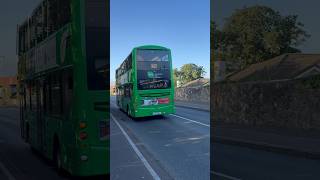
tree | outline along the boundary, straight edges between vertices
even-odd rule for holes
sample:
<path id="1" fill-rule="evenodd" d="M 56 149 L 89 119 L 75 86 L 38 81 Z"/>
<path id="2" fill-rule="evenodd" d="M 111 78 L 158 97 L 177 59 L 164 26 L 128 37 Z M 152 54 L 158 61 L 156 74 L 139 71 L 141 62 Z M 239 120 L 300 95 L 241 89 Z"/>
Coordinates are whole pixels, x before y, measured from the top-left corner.
<path id="1" fill-rule="evenodd" d="M 195 64 L 191 63 L 188 64 L 186 64 L 181 67 L 179 71 L 176 67 L 176 69 L 174 69 L 174 75 L 175 79 L 180 81 L 182 85 L 183 84 L 184 84 L 197 79 L 202 78 L 205 74 L 206 73 L 203 67 L 204 66 L 199 66 Z"/>
<path id="2" fill-rule="evenodd" d="M 212 22 L 213 26 L 210 28 L 215 32 L 210 42 L 215 44 L 213 47 L 216 52 L 220 53 L 219 57 L 225 60 L 227 65 L 227 71 L 233 71 L 242 69 L 252 64 L 264 61 L 284 53 L 290 53 L 301 52 L 296 47 L 305 41 L 309 36 L 304 29 L 304 25 L 300 22 L 298 22 L 298 15 L 293 15 L 283 16 L 278 12 L 266 6 L 252 6 L 237 10 L 228 18 L 221 31 L 217 29 L 216 25 Z M 215 52 L 214 55 L 218 55 Z"/>

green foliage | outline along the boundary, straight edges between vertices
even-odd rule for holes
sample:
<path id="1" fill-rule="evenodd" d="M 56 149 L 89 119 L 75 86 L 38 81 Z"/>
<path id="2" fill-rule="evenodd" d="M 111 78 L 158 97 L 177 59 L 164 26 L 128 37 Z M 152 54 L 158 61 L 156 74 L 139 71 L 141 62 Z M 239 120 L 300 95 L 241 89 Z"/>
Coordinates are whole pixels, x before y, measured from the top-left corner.
<path id="1" fill-rule="evenodd" d="M 227 65 L 227 71 L 230 72 L 242 69 L 252 64 L 264 61 L 279 55 L 286 53 L 290 53 L 301 52 L 296 47 L 305 41 L 309 36 L 303 28 L 304 26 L 302 23 L 298 22 L 298 15 L 293 15 L 283 16 L 278 12 L 266 6 L 252 6 L 237 10 L 228 18 L 221 30 L 219 30 L 214 22 L 211 23 L 211 44 L 213 44 L 214 53 L 213 55 L 221 60 L 225 60 Z"/>
<path id="2" fill-rule="evenodd" d="M 182 83 L 180 84 L 184 84 L 197 79 L 202 78 L 205 74 L 206 73 L 203 67 L 204 66 L 199 66 L 195 64 L 192 63 L 186 64 L 181 67 L 179 71 L 176 67 L 174 70 L 174 74 L 175 86 L 177 85 L 176 82 L 179 81 Z"/>

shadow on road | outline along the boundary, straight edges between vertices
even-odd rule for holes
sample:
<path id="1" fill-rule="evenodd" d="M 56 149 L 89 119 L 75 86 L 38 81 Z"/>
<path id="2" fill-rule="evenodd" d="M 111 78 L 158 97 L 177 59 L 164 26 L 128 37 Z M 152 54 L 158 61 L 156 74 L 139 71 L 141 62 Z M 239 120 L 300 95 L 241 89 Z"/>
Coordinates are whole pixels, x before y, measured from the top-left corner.
<path id="1" fill-rule="evenodd" d="M 131 119 L 137 122 L 151 121 L 156 120 L 164 120 L 168 118 L 166 116 L 158 115 L 159 116 L 154 116 L 146 117 L 136 118 L 130 117 Z"/>

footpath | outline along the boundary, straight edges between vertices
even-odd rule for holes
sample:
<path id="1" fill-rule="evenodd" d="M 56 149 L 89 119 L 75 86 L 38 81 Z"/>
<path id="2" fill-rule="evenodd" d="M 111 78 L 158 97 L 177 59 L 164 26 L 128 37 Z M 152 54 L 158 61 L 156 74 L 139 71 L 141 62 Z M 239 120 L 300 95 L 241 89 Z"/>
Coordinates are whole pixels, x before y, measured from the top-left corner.
<path id="1" fill-rule="evenodd" d="M 187 101 L 183 101 L 175 100 L 175 106 L 180 107 L 188 108 L 193 109 L 197 109 L 195 110 L 210 112 L 210 104 L 208 103 L 192 102 Z"/>
<path id="2" fill-rule="evenodd" d="M 211 142 L 235 145 L 242 146 L 276 152 L 286 153 L 286 154 L 302 156 L 304 157 L 318 159 L 320 158 L 320 131 L 314 131 L 292 130 L 277 128 L 262 128 L 246 127 L 242 127 L 238 125 L 229 125 L 217 124 L 212 126 L 211 127 Z"/>

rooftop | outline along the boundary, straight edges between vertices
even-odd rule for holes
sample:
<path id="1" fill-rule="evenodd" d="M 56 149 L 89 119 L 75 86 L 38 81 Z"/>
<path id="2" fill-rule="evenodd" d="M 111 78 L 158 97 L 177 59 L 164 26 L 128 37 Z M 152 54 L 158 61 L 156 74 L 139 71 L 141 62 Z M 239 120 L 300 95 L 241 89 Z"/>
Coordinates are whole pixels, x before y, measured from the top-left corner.
<path id="1" fill-rule="evenodd" d="M 232 74 L 227 77 L 228 80 L 233 81 L 245 81 L 266 80 L 276 80 L 289 79 L 293 79 L 297 77 L 311 68 L 315 67 L 320 69 L 320 54 L 308 54 L 294 53 L 292 54 L 284 54 L 263 62 L 257 63 L 250 66 L 242 70 Z"/>

